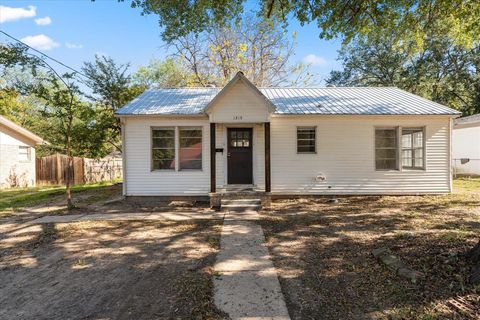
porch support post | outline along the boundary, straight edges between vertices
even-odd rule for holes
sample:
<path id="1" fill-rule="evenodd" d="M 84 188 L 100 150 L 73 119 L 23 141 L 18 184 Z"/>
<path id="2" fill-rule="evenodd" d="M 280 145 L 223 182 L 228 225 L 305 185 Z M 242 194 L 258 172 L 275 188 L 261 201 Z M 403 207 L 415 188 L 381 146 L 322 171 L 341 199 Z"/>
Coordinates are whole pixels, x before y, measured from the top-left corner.
<path id="1" fill-rule="evenodd" d="M 271 193 L 271 166 L 270 145 L 270 123 L 265 121 L 264 125 L 265 145 L 265 192 L 269 193 L 270 191 Z"/>
<path id="2" fill-rule="evenodd" d="M 214 123 L 210 123 L 210 181 L 211 183 L 210 188 L 210 192 L 215 194 L 216 190 L 216 124 Z"/>

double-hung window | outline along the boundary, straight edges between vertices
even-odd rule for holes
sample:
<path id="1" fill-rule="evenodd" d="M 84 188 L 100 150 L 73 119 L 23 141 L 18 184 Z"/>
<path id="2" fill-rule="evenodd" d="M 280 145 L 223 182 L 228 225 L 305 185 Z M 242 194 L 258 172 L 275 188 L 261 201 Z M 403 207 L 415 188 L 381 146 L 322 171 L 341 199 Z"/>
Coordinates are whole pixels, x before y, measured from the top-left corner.
<path id="1" fill-rule="evenodd" d="M 156 128 L 152 129 L 152 170 L 175 170 L 175 128 L 171 127 L 172 128 Z"/>
<path id="2" fill-rule="evenodd" d="M 297 127 L 297 153 L 316 153 L 316 127 Z"/>
<path id="3" fill-rule="evenodd" d="M 202 170 L 202 128 L 198 127 L 166 127 L 164 128 L 152 128 L 152 170 L 184 170 L 189 169 L 198 170 Z M 177 157 L 179 158 L 177 162 Z"/>
<path id="4" fill-rule="evenodd" d="M 18 160 L 21 161 L 30 161 L 31 156 L 30 155 L 30 147 L 26 146 L 19 146 L 18 155 Z"/>
<path id="5" fill-rule="evenodd" d="M 416 128 L 398 127 L 396 128 L 375 128 L 375 166 L 376 170 L 388 170 L 411 169 L 425 169 L 425 153 L 424 128 Z"/>
<path id="6" fill-rule="evenodd" d="M 398 159 L 397 152 L 398 145 L 397 140 L 397 128 L 377 128 L 375 131 L 375 166 L 377 170 L 395 170 L 398 168 L 397 159 Z"/>
<path id="7" fill-rule="evenodd" d="M 402 128 L 402 168 L 409 169 L 424 169 L 424 136 L 422 128 Z"/>
<path id="8" fill-rule="evenodd" d="M 180 170 L 189 169 L 202 169 L 202 128 L 182 128 L 182 126 L 179 130 L 179 135 L 180 145 L 179 149 L 180 165 Z"/>

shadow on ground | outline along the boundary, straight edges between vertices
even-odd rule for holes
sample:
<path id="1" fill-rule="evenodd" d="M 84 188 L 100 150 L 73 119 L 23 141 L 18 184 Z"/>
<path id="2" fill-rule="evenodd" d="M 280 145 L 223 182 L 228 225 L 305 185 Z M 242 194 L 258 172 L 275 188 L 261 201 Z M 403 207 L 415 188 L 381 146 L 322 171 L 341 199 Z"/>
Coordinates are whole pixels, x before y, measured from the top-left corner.
<path id="1" fill-rule="evenodd" d="M 467 281 L 471 266 L 463 255 L 476 243 L 480 230 L 480 211 L 474 209 L 480 205 L 480 198 L 476 196 L 471 198 L 457 199 L 453 203 L 441 197 L 357 197 L 341 198 L 339 204 L 331 205 L 320 199 L 281 200 L 274 202 L 271 210 L 264 212 L 261 223 L 267 238 L 267 243 L 274 259 L 274 263 L 278 270 L 282 287 L 292 319 L 417 319 L 421 318 L 476 319 L 480 316 L 480 288 L 475 288 Z M 372 249 L 386 246 L 413 268 L 424 273 L 426 277 L 416 284 L 399 277 L 377 262 L 371 254 Z"/>
<path id="2" fill-rule="evenodd" d="M 82 222 L 66 224 L 47 224 L 31 226 L 0 240 L 0 306 L 0 319 L 124 319 L 223 318 L 222 314 L 213 305 L 212 269 L 219 244 L 221 220 L 203 220 L 179 222 L 139 221 L 117 222 Z"/>

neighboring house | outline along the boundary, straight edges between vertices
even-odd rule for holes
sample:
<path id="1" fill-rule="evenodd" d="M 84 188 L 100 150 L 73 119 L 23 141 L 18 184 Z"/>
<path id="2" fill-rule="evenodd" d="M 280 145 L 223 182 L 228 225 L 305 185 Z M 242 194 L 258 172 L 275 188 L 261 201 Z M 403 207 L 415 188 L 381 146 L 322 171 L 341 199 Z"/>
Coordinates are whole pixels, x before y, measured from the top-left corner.
<path id="1" fill-rule="evenodd" d="M 0 117 L 0 188 L 17 187 L 25 187 L 35 185 L 35 145 L 48 143 L 46 141 L 24 128 L 1 116 Z"/>
<path id="2" fill-rule="evenodd" d="M 231 185 L 241 185 L 273 195 L 374 194 L 416 194 L 447 193 L 452 191 L 451 177 L 450 138 L 453 118 L 459 115 L 457 111 L 396 88 L 334 88 L 257 88 L 239 72 L 224 88 L 193 88 L 148 90 L 118 111 L 122 126 L 124 177 L 124 195 L 129 196 L 198 196 L 215 195 Z"/>
<path id="3" fill-rule="evenodd" d="M 461 174 L 480 175 L 480 114 L 474 115 L 456 119 L 454 123 L 452 138 L 452 152 L 454 172 L 456 174 Z"/>

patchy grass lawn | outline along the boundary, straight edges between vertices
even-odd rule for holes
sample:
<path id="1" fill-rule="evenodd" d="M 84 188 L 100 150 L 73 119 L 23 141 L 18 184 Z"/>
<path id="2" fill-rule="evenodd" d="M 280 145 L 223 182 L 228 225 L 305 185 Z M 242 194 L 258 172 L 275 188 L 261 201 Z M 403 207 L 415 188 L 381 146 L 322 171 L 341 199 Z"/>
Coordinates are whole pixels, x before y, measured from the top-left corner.
<path id="1" fill-rule="evenodd" d="M 463 178 L 454 181 L 455 193 L 448 195 L 430 196 L 374 197 L 341 197 L 338 204 L 328 204 L 325 199 L 280 200 L 273 202 L 271 210 L 264 212 L 261 223 L 266 234 L 267 242 L 278 270 L 281 284 L 292 319 L 480 319 L 480 287 L 474 288 L 467 280 L 472 267 L 463 255 L 478 241 L 480 233 L 480 179 Z M 411 267 L 425 274 L 424 279 L 414 283 L 399 277 L 377 262 L 370 252 L 374 249 L 385 245 Z"/>
<path id="2" fill-rule="evenodd" d="M 19 211 L 27 207 L 46 205 L 52 202 L 65 202 L 65 186 L 44 186 L 44 187 L 9 189 L 0 191 L 0 217 L 14 213 L 15 211 Z M 80 203 L 85 204 L 91 203 L 95 201 L 107 200 L 113 196 L 121 196 L 121 185 L 116 185 L 119 181 L 112 181 L 90 184 L 80 185 L 72 187 L 74 203 L 77 201 L 76 197 L 80 195 Z"/>
<path id="3" fill-rule="evenodd" d="M 65 224 L 34 225 L 4 234 L 0 241 L 0 319 L 6 319 L 216 319 L 223 318 L 213 305 L 212 268 L 219 245 L 221 220 L 197 220 L 188 222 L 131 221 L 127 222 L 84 222 Z"/>

